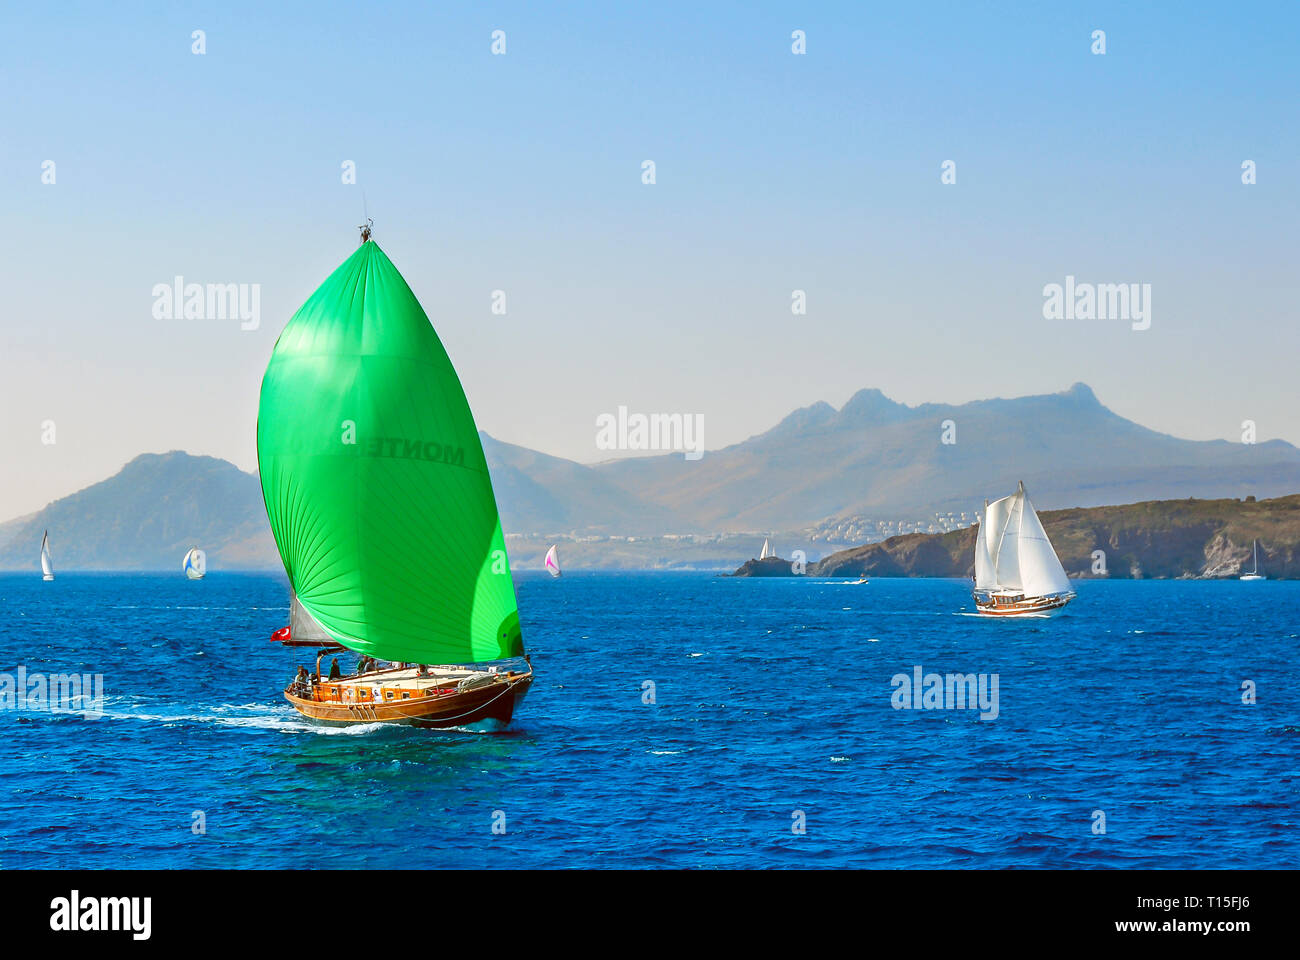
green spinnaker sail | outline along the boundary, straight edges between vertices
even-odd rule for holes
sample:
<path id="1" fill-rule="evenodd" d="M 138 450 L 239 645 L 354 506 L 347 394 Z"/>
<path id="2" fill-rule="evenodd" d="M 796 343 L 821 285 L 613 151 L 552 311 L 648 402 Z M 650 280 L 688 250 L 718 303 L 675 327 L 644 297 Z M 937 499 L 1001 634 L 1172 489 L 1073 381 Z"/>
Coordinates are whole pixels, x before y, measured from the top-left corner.
<path id="1" fill-rule="evenodd" d="M 331 636 L 353 650 L 386 660 L 422 663 L 480 662 L 523 655 L 517 606 L 498 512 L 481 442 L 458 376 L 419 302 L 390 260 L 373 241 L 366 241 L 319 287 L 291 319 L 277 341 L 262 384 L 258 420 L 258 456 L 267 515 L 289 579 L 300 602 Z"/>

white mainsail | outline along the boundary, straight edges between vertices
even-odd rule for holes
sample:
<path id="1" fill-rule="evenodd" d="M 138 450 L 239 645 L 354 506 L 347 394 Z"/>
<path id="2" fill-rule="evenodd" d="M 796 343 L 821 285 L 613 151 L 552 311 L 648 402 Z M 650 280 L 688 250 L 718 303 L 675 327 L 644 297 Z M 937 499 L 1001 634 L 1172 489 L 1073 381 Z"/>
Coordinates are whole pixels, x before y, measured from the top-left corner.
<path id="1" fill-rule="evenodd" d="M 1020 508 L 1022 503 L 1019 492 L 1008 497 L 1003 498 L 991 504 L 986 515 L 989 521 L 989 550 L 993 567 L 994 581 L 998 588 L 1017 590 L 1021 588 L 1021 583 L 1018 554 L 1019 548 Z"/>
<path id="2" fill-rule="evenodd" d="M 1055 552 L 1032 504 L 1022 487 L 1020 494 L 1022 498 L 1018 556 L 1022 589 L 1029 596 L 1049 596 L 1069 592 L 1071 588 L 1067 575 Z"/>
<path id="3" fill-rule="evenodd" d="M 187 552 L 183 561 L 183 569 L 188 579 L 193 580 L 202 579 L 206 572 L 206 553 L 195 546 Z"/>
<path id="4" fill-rule="evenodd" d="M 557 545 L 552 545 L 546 553 L 544 564 L 546 569 L 553 577 L 557 577 L 561 576 L 561 571 L 558 562 Z"/>
<path id="5" fill-rule="evenodd" d="M 1016 493 L 987 505 L 983 522 L 977 536 L 975 560 L 976 589 L 981 591 L 1004 590 L 1019 591 L 1032 598 L 1070 592 L 1070 582 L 1021 483 Z"/>
<path id="6" fill-rule="evenodd" d="M 761 560 L 776 555 L 770 546 L 769 541 L 766 537 L 760 553 L 759 559 Z"/>
<path id="7" fill-rule="evenodd" d="M 44 581 L 52 581 L 54 578 L 54 572 L 52 563 L 52 559 L 49 547 L 48 531 L 45 531 L 43 538 L 40 557 Z"/>

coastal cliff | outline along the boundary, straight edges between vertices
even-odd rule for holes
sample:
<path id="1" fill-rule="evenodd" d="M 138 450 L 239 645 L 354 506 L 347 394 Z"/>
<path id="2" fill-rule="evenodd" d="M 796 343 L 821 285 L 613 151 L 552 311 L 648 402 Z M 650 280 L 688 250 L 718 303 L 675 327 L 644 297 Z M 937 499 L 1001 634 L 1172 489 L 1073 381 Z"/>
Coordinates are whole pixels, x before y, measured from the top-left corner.
<path id="1" fill-rule="evenodd" d="M 1300 494 L 1268 500 L 1245 499 L 1150 501 L 1126 505 L 1044 511 L 1039 516 L 1065 569 L 1071 577 L 1125 579 L 1172 578 L 1231 578 L 1251 568 L 1252 542 L 1258 538 L 1260 571 L 1272 579 L 1300 578 Z M 836 553 L 808 566 L 807 575 L 822 577 L 971 577 L 976 528 L 970 527 L 944 534 L 908 534 Z M 746 570 L 757 561 L 751 561 L 735 573 L 740 576 L 792 576 L 789 564 L 760 573 Z"/>

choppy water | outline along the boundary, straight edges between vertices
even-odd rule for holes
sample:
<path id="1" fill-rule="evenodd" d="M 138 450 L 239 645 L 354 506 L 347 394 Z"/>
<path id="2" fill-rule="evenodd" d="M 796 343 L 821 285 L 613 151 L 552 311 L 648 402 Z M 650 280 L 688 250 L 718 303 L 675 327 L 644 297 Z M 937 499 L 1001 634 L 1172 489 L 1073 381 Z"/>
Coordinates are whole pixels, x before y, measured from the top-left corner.
<path id="1" fill-rule="evenodd" d="M 91 720 L 27 709 L 0 711 L 0 867 L 756 867 L 1293 867 L 1300 857 L 1297 779 L 1300 582 L 1084 582 L 1068 614 L 1054 620 L 989 622 L 959 613 L 971 607 L 964 582 L 876 580 L 866 586 L 811 580 L 733 580 L 701 574 L 577 574 L 519 579 L 520 608 L 539 679 L 506 733 L 367 727 L 342 731 L 303 724 L 279 695 L 291 672 L 309 655 L 266 642 L 288 615 L 282 578 L 214 572 L 197 584 L 175 577 L 63 574 L 49 585 L 32 575 L 0 575 L 0 672 L 102 672 L 105 716 Z M 891 677 L 923 671 L 999 674 L 998 718 L 981 722 L 976 711 L 893 709 Z M 1259 703 L 1243 706 L 1241 685 L 1255 683 Z M 645 680 L 654 680 L 656 704 L 643 703 Z M 803 811 L 807 833 L 792 833 L 795 811 Z M 1093 834 L 1097 810 L 1104 811 L 1106 834 Z M 207 832 L 193 832 L 196 810 Z"/>

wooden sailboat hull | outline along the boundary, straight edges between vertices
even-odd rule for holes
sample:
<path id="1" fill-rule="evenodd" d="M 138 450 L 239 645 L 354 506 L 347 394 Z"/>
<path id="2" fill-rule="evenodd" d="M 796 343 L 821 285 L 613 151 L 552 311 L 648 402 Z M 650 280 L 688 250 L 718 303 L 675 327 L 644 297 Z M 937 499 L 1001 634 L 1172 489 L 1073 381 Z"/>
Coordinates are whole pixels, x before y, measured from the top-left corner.
<path id="1" fill-rule="evenodd" d="M 284 692 L 285 699 L 302 715 L 313 722 L 336 726 L 347 726 L 377 722 L 431 728 L 459 727 L 490 719 L 504 725 L 512 720 L 515 708 L 530 689 L 532 677 L 530 673 L 511 677 L 503 676 L 497 681 L 465 691 L 374 702 L 316 699 L 328 696 L 332 685 L 327 681 L 319 684 L 311 697 L 304 696 L 292 686 Z"/>
<path id="2" fill-rule="evenodd" d="M 1074 597 L 1074 593 L 1051 597 L 1031 597 L 1021 598 L 1013 602 L 983 602 L 976 596 L 976 609 L 979 614 L 994 617 L 1046 617 L 1058 614 Z"/>

